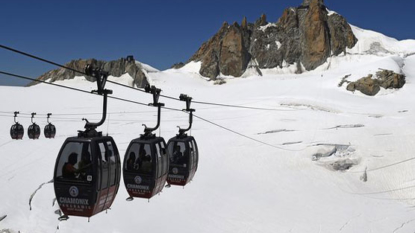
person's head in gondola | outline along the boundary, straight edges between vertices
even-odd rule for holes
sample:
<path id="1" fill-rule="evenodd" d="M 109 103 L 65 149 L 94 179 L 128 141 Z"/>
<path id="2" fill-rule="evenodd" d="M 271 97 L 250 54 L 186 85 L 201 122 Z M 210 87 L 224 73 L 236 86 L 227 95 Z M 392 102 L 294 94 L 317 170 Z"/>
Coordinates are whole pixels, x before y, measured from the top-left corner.
<path id="1" fill-rule="evenodd" d="M 68 163 L 72 165 L 75 165 L 77 163 L 78 157 L 77 159 L 78 155 L 78 154 L 74 152 L 70 154 L 68 158 Z"/>
<path id="2" fill-rule="evenodd" d="M 136 156 L 134 152 L 132 150 L 129 155 L 129 157 L 127 161 L 127 170 L 133 170 L 134 168 L 134 167 L 136 160 Z"/>
<path id="3" fill-rule="evenodd" d="M 74 152 L 70 154 L 68 158 L 68 162 L 66 162 L 62 168 L 62 175 L 64 178 L 71 179 L 75 179 L 76 177 L 76 173 L 75 175 L 76 170 L 74 166 L 77 162 L 78 156 L 78 154 Z"/>

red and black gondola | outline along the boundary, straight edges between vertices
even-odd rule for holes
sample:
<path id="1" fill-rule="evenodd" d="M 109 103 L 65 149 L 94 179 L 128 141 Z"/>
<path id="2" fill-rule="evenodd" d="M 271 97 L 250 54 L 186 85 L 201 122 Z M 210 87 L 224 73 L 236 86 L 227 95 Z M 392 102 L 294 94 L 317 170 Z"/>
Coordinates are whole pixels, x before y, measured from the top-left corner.
<path id="1" fill-rule="evenodd" d="M 193 113 L 195 110 L 190 108 L 191 101 L 191 97 L 182 94 L 179 99 L 186 102 L 186 109 L 182 110 L 189 113 L 189 126 L 187 129 L 183 129 L 179 128 L 179 134 L 169 140 L 167 145 L 170 163 L 169 169 L 169 173 L 167 179 L 167 184 L 172 185 L 184 186 L 190 182 L 193 178 L 197 170 L 198 166 L 199 158 L 199 154 L 197 145 L 196 141 L 193 136 L 188 136 L 185 132 L 191 129 L 193 118 Z"/>
<path id="2" fill-rule="evenodd" d="M 98 88 L 97 93 L 103 96 L 103 113 L 101 121 L 97 123 L 92 123 L 85 119 L 86 123 L 84 131 L 79 131 L 78 136 L 67 138 L 61 148 L 55 163 L 54 176 L 54 189 L 57 201 L 63 214 L 60 219 L 66 219 L 70 216 L 90 217 L 110 208 L 116 196 L 119 186 L 121 174 L 120 156 L 115 142 L 111 136 L 102 136 L 102 132 L 97 132 L 96 128 L 104 123 L 106 117 L 107 105 L 107 95 L 113 91 L 104 89 L 108 73 L 87 66 L 85 73 L 97 79 Z"/>
<path id="3" fill-rule="evenodd" d="M 14 112 L 14 120 L 15 124 L 11 126 L 10 132 L 11 138 L 16 140 L 21 139 L 23 138 L 24 134 L 24 127 L 16 121 L 16 118 L 19 113 L 20 112 L 16 112 L 18 111 Z"/>
<path id="4" fill-rule="evenodd" d="M 125 186 L 130 197 L 126 200 L 131 200 L 135 197 L 140 198 L 145 198 L 149 199 L 162 191 L 166 182 L 169 165 L 169 161 L 167 153 L 165 140 L 161 137 L 157 137 L 153 132 L 159 127 L 160 121 L 161 107 L 165 105 L 162 103 L 158 103 L 158 100 L 161 90 L 154 87 L 146 86 L 145 91 L 153 93 L 153 101 L 152 105 L 158 108 L 158 115 L 156 127 L 152 128 L 145 127 L 144 134 L 137 138 L 131 141 L 126 151 L 124 158 L 123 171 L 123 175 Z"/>
<path id="5" fill-rule="evenodd" d="M 190 182 L 193 178 L 197 170 L 198 166 L 198 162 L 199 158 L 197 145 L 194 137 L 185 134 L 183 135 L 178 135 L 175 137 L 170 139 L 168 143 L 168 152 L 170 160 L 169 173 L 167 179 L 168 184 L 175 185 L 184 186 Z"/>
<path id="6" fill-rule="evenodd" d="M 47 116 L 47 120 L 48 124 L 46 125 L 44 129 L 44 133 L 45 137 L 51 139 L 55 137 L 56 133 L 56 128 L 53 124 L 49 122 L 49 119 L 52 114 L 53 113 L 48 113 Z"/>
<path id="7" fill-rule="evenodd" d="M 28 135 L 30 139 L 38 139 L 41 133 L 41 129 L 40 129 L 39 125 L 37 125 L 34 121 L 33 123 L 33 119 L 36 114 L 37 113 L 33 113 L 31 114 L 31 118 L 32 126 L 31 124 L 28 128 Z"/>

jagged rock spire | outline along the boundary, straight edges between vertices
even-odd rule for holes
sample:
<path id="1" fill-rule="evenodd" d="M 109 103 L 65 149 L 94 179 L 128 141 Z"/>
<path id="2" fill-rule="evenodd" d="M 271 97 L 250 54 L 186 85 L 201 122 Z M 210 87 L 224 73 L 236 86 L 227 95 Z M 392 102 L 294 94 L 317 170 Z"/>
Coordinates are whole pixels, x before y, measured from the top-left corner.
<path id="1" fill-rule="evenodd" d="M 241 26 L 243 29 L 247 29 L 248 27 L 247 19 L 245 16 L 242 21 Z"/>
<path id="2" fill-rule="evenodd" d="M 236 24 L 230 25 L 226 23 L 220 29 L 209 41 L 204 43 L 189 61 L 202 61 L 200 72 L 202 76 L 214 79 L 220 74 L 240 77 L 245 71 L 251 61 L 255 61 L 255 65 L 262 69 L 266 69 L 278 67 L 283 67 L 285 63 L 291 65 L 297 65 L 297 72 L 312 70 L 324 63 L 332 55 L 336 56 L 346 51 L 347 48 L 351 48 L 358 42 L 348 22 L 339 14 L 328 14 L 324 4 L 324 0 L 304 0 L 301 6 L 287 8 L 278 22 L 262 27 L 268 24 L 265 13 L 253 24 L 249 24 L 244 17 L 240 26 Z"/>

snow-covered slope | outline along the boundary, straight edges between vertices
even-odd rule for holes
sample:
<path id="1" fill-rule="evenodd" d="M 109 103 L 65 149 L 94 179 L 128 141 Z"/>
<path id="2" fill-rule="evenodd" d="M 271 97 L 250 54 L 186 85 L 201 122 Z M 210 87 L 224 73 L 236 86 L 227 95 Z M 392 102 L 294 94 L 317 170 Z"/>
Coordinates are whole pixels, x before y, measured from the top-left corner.
<path id="1" fill-rule="evenodd" d="M 136 64 L 143 72 L 148 73 L 154 72 L 158 72 L 159 70 L 147 64 L 137 61 L 136 60 Z"/>
<path id="2" fill-rule="evenodd" d="M 384 35 L 380 33 L 369 30 L 365 30 L 355 26 L 351 25 L 353 32 L 358 39 L 358 43 L 352 49 L 347 52 L 351 53 L 355 53 L 362 54 L 366 53 L 385 54 L 394 54 L 402 56 L 406 56 L 409 54 L 415 54 L 415 40 L 405 40 L 399 41 L 393 38 Z"/>
<path id="3" fill-rule="evenodd" d="M 194 104 L 196 115 L 273 146 L 268 146 L 248 139 L 196 118 L 191 133 L 198 141 L 200 153 L 199 169 L 193 182 L 185 188 L 172 187 L 164 189 L 163 193 L 150 201 L 137 199 L 132 202 L 124 201 L 128 194 L 122 184 L 111 210 L 93 217 L 89 223 L 85 218 L 71 217 L 68 221 L 58 222 L 55 212 L 53 185 L 49 183 L 58 151 L 65 138 L 76 134 L 83 126 L 82 117 L 97 121 L 101 108 L 101 97 L 58 88 L 43 84 L 28 88 L 20 87 L 0 87 L 0 98 L 13 100 L 3 102 L 0 117 L 0 157 L 0 217 L 7 215 L 0 223 L 0 230 L 7 229 L 14 233 L 51 232 L 296 232 L 413 232 L 415 225 L 412 209 L 415 174 L 413 170 L 415 99 L 414 100 L 415 57 L 360 55 L 366 58 L 358 61 L 346 57 L 343 61 L 332 59 L 333 70 L 324 69 L 300 75 L 268 75 L 238 79 L 229 79 L 225 85 L 217 86 L 201 78 L 197 71 L 197 62 L 182 69 L 148 73 L 151 83 L 163 89 L 163 94 L 176 97 L 183 92 L 197 100 L 278 109 L 278 111 L 253 110 Z M 129 142 L 143 131 L 141 124 L 154 125 L 156 109 L 110 99 L 107 120 L 100 130 L 113 136 L 123 156 Z M 380 67 L 403 71 L 407 76 L 407 84 L 400 90 L 373 97 L 350 93 L 337 86 L 343 76 L 350 73 L 356 77 L 371 70 L 375 71 Z M 36 120 L 43 128 L 46 122 L 46 113 L 53 112 L 52 121 L 57 127 L 57 137 L 51 141 L 42 137 L 38 140 L 11 141 L 8 133 L 13 121 L 11 113 L 17 110 L 23 113 L 38 112 Z M 175 135 L 177 125 L 186 126 L 187 114 L 163 109 L 160 133 L 167 139 Z M 151 96 L 108 83 L 107 88 L 112 89 L 115 96 L 145 103 L 151 102 Z M 80 78 L 58 83 L 92 91 L 96 85 Z M 354 165 L 347 171 L 341 172 L 332 169 L 340 160 Z M 184 108 L 184 103 L 162 98 L 167 107 Z M 17 119 L 27 128 L 31 121 L 27 114 Z M 126 75 L 121 81 L 127 85 L 132 79 Z M 360 180 L 367 167 L 367 183 Z M 29 209 L 29 198 L 44 183 L 34 196 Z"/>
<path id="4" fill-rule="evenodd" d="M 94 216 L 89 223 L 85 218 L 72 217 L 67 221 L 59 223 L 51 180 L 57 154 L 66 137 L 75 135 L 84 125 L 81 119 L 85 116 L 89 121 L 99 120 L 102 101 L 100 97 L 42 84 L 31 87 L 0 87 L 0 97 L 3 101 L 0 116 L 0 232 L 5 229 L 12 233 L 85 232 L 245 232 L 291 232 L 295 233 L 318 232 L 378 232 L 413 232 L 415 228 L 413 213 L 415 182 L 414 159 L 415 115 L 415 54 L 414 40 L 397 41 L 377 33 L 352 27 L 360 42 L 346 55 L 330 58 L 328 62 L 314 71 L 298 75 L 288 66 L 278 70 L 262 70 L 263 76 L 247 75 L 243 78 L 228 78 L 226 85 L 215 85 L 199 75 L 200 63 L 189 63 L 184 68 L 159 71 L 142 63 L 151 84 L 163 89 L 162 94 L 177 97 L 182 93 L 192 96 L 194 100 L 268 108 L 277 110 L 254 110 L 195 104 L 195 115 L 236 132 L 231 132 L 199 118 L 194 119 L 192 134 L 197 140 L 200 152 L 200 165 L 194 181 L 183 189 L 177 187 L 165 188 L 162 193 L 149 201 L 137 199 L 132 202 L 125 201 L 127 194 L 122 181 L 119 193 L 110 211 Z M 154 125 L 156 112 L 154 108 L 109 99 L 107 122 L 99 129 L 113 136 L 123 157 L 128 143 L 143 131 L 142 124 Z M 401 90 L 383 91 L 375 97 L 349 92 L 338 85 L 343 77 L 350 74 L 350 82 L 374 72 L 381 68 L 406 74 L 406 84 Z M 23 140 L 16 141 L 10 140 L 9 129 L 13 122 L 13 111 L 21 111 L 18 121 L 27 129 L 30 124 L 29 112 L 38 112 L 35 121 L 43 128 L 46 123 L 46 113 L 53 113 L 51 121 L 57 126 L 57 137 L 52 140 L 41 138 L 35 141 L 28 139 L 26 134 Z M 176 125 L 187 126 L 187 114 L 174 111 L 162 110 L 161 134 L 166 140 L 178 133 Z M 106 87 L 114 91 L 114 96 L 144 103 L 153 101 L 150 95 L 108 83 Z M 95 85 L 81 77 L 58 83 L 89 91 L 95 89 Z M 185 103 L 161 98 L 167 107 L 182 109 Z M 127 74 L 119 78 L 109 78 L 131 86 L 132 78 Z M 384 50 L 373 50 L 373 42 L 378 42 Z M 335 171 L 340 166 L 351 166 L 347 171 Z"/>

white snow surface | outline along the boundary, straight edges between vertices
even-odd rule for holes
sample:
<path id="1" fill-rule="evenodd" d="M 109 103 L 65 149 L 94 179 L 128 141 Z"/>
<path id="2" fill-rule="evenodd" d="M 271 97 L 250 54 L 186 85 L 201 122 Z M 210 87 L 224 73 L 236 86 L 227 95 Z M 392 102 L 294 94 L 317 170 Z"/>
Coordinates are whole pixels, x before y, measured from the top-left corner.
<path id="1" fill-rule="evenodd" d="M 7 215 L 0 223 L 0 232 L 7 228 L 11 233 L 127 232 L 262 232 L 323 233 L 342 232 L 413 233 L 415 227 L 414 206 L 415 174 L 414 168 L 415 136 L 415 85 L 415 56 L 408 56 L 413 47 L 400 47 L 402 42 L 391 42 L 397 50 L 385 47 L 396 54 L 377 55 L 360 53 L 332 58 L 317 70 L 298 75 L 288 72 L 264 72 L 262 77 L 255 75 L 242 78 L 228 78 L 225 85 L 216 86 L 199 75 L 200 63 L 190 63 L 181 69 L 147 73 L 151 84 L 163 89 L 162 94 L 177 97 L 182 93 L 192 96 L 193 100 L 277 109 L 278 111 L 253 110 L 195 104 L 196 115 L 270 145 L 265 145 L 230 132 L 195 117 L 191 134 L 197 139 L 200 155 L 199 167 L 193 181 L 184 188 L 178 187 L 165 188 L 161 194 L 149 200 L 137 199 L 131 202 L 124 201 L 128 196 L 122 180 L 117 197 L 110 211 L 93 216 L 88 224 L 87 218 L 72 217 L 67 221 L 59 222 L 55 213 L 59 206 L 52 204 L 55 197 L 52 184 L 45 184 L 32 199 L 32 210 L 29 210 L 29 198 L 40 185 L 51 180 L 57 154 L 64 140 L 83 128 L 82 117 L 98 122 L 102 108 L 102 97 L 42 84 L 31 87 L 0 87 L 0 97 L 3 101 L 0 116 L 0 158 L 0 217 Z M 122 160 L 129 142 L 143 132 L 142 124 L 155 125 L 157 109 L 109 99 L 107 121 L 99 129 L 113 137 L 118 145 Z M 345 75 L 350 74 L 350 81 L 374 72 L 381 68 L 404 72 L 407 82 L 401 90 L 385 91 L 374 97 L 349 92 L 337 85 Z M 30 123 L 29 113 L 37 112 L 35 120 L 43 129 L 46 123 L 46 113 L 53 113 L 51 120 L 57 127 L 56 139 L 45 139 L 42 134 L 39 140 L 29 140 L 26 132 L 23 140 L 11 141 L 8 130 L 13 123 L 13 111 L 21 111 L 17 120 L 27 129 Z M 188 121 L 187 115 L 181 112 L 162 110 L 161 135 L 167 140 L 177 133 L 177 125 L 185 127 Z M 113 89 L 113 96 L 149 104 L 152 100 L 150 95 L 108 83 L 106 88 Z M 96 89 L 95 83 L 88 82 L 82 77 L 57 83 L 89 91 Z M 348 170 L 336 172 L 331 164 L 346 160 L 354 165 Z M 185 107 L 183 102 L 160 98 L 168 107 L 180 109 Z M 131 86 L 132 78 L 127 74 L 120 78 L 109 78 Z M 367 167 L 367 183 L 360 180 Z M 364 51 L 364 40 L 358 50 Z"/>
<path id="2" fill-rule="evenodd" d="M 350 50 L 347 50 L 348 53 L 356 53 L 361 54 L 366 52 L 370 50 L 372 43 L 378 43 L 391 54 L 406 56 L 409 54 L 415 54 L 415 40 L 410 39 L 406 40 L 399 41 L 393 38 L 384 35 L 380 33 L 369 30 L 365 30 L 355 26 L 350 25 L 355 35 L 358 40 L 357 44 Z"/>
<path id="3" fill-rule="evenodd" d="M 136 60 L 136 65 L 144 71 L 142 72 L 149 73 L 154 72 L 158 72 L 159 70 L 147 64 L 137 61 Z"/>

